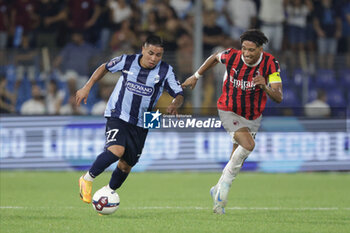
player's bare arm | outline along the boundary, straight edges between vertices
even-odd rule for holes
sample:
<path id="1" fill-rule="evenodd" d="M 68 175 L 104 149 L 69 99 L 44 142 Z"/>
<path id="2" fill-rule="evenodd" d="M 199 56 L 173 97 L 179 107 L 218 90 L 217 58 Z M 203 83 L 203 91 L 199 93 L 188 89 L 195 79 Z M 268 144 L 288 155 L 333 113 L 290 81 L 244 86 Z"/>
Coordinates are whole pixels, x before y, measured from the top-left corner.
<path id="1" fill-rule="evenodd" d="M 254 78 L 254 84 L 258 86 L 274 101 L 278 103 L 281 103 L 283 99 L 282 84 L 283 83 L 271 83 L 270 86 L 266 85 L 265 80 L 265 79 L 263 76 L 259 75 Z"/>
<path id="2" fill-rule="evenodd" d="M 172 115 L 176 115 L 178 114 L 177 110 L 183 103 L 184 97 L 181 95 L 177 95 L 173 100 L 171 104 L 169 105 L 167 109 L 167 113 Z"/>
<path id="3" fill-rule="evenodd" d="M 84 86 L 76 92 L 76 105 L 79 106 L 80 106 L 81 101 L 84 101 L 85 105 L 87 102 L 87 98 L 91 89 L 94 84 L 102 78 L 104 77 L 104 76 L 108 71 L 105 67 L 106 64 L 104 63 L 97 68 L 90 78 Z"/>
<path id="4" fill-rule="evenodd" d="M 194 74 L 185 80 L 185 81 L 182 85 L 181 84 L 182 88 L 190 87 L 192 91 L 196 85 L 198 79 L 208 70 L 217 64 L 219 61 L 217 57 L 217 54 L 219 53 L 215 53 L 213 54 L 207 58 L 207 59 L 195 73 L 196 74 Z"/>

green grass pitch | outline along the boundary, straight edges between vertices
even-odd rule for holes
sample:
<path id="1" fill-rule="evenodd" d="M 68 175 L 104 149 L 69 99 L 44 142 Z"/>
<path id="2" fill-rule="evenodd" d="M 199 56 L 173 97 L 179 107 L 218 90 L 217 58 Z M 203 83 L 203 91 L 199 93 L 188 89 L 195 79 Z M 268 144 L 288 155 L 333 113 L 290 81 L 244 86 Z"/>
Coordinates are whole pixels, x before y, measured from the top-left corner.
<path id="1" fill-rule="evenodd" d="M 105 232 L 177 232 L 246 232 L 253 233 L 258 232 L 279 233 L 283 232 L 328 233 L 350 232 L 350 173 L 318 173 L 272 174 L 253 173 L 241 172 L 232 186 L 225 215 L 219 216 L 212 213 L 212 203 L 209 193 L 209 188 L 219 179 L 220 173 L 165 172 L 155 173 L 131 173 L 126 182 L 118 191 L 121 201 L 120 207 L 114 215 L 100 216 L 95 212 L 90 204 L 85 204 L 79 199 L 78 190 L 78 178 L 83 173 L 71 172 L 13 172 L 1 171 L 0 176 L 0 233 L 15 232 L 56 233 L 81 232 L 85 233 L 92 232 L 100 233 Z M 106 171 L 95 180 L 93 190 L 94 191 L 107 184 L 111 173 Z"/>

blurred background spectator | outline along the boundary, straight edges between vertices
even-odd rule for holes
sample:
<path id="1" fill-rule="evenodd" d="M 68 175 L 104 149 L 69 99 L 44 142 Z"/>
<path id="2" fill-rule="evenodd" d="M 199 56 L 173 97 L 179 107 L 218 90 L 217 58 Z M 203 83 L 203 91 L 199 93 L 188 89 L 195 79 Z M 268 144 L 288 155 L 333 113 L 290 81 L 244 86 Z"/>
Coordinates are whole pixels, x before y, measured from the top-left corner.
<path id="1" fill-rule="evenodd" d="M 184 19 L 187 15 L 191 9 L 193 5 L 191 0 L 170 0 L 169 3 L 170 6 L 175 10 L 176 14 L 180 19 Z"/>
<path id="2" fill-rule="evenodd" d="M 38 63 L 39 56 L 37 50 L 31 48 L 28 34 L 24 34 L 23 33 L 20 47 L 15 50 L 14 64 L 16 65 L 16 73 L 17 81 L 16 86 L 18 87 L 19 86 L 22 79 L 26 76 L 31 82 L 35 81 L 36 68 Z"/>
<path id="3" fill-rule="evenodd" d="M 230 34 L 235 43 L 235 47 L 239 47 L 240 43 L 240 35 L 245 31 L 250 28 L 254 28 L 256 24 L 257 16 L 256 4 L 251 0 L 228 0 L 227 5 L 224 12 L 230 25 Z"/>
<path id="4" fill-rule="evenodd" d="M 219 44 L 221 44 L 223 37 L 223 31 L 221 27 L 216 24 L 216 20 L 217 16 L 215 10 L 212 10 L 204 12 L 203 17 L 203 43 L 204 57 L 208 57 L 212 52 L 213 48 L 217 46 Z"/>
<path id="5" fill-rule="evenodd" d="M 348 0 L 345 4 L 343 8 L 342 14 L 342 18 L 343 36 L 343 41 L 346 47 L 346 63 L 347 67 L 350 67 L 350 1 Z"/>
<path id="6" fill-rule="evenodd" d="M 46 110 L 44 102 L 44 96 L 39 86 L 35 84 L 32 84 L 31 91 L 31 98 L 27 100 L 22 104 L 20 112 L 23 115 L 38 115 L 45 114 L 46 112 Z"/>
<path id="7" fill-rule="evenodd" d="M 92 62 L 93 57 L 96 55 L 96 50 L 91 44 L 86 42 L 82 33 L 78 31 L 72 33 L 71 41 L 64 46 L 60 53 L 55 59 L 53 63 L 54 68 L 57 68 L 62 75 L 66 74 L 67 71 L 72 70 L 76 72 L 79 76 L 78 85 L 81 86 L 87 79 L 91 72 Z"/>
<path id="8" fill-rule="evenodd" d="M 15 113 L 15 109 L 16 95 L 6 90 L 7 82 L 6 77 L 2 76 L 0 78 L 0 113 L 3 114 L 13 114 Z"/>
<path id="9" fill-rule="evenodd" d="M 103 116 L 105 111 L 105 110 L 109 97 L 111 94 L 113 90 L 113 86 L 108 85 L 108 83 L 103 83 L 103 82 L 99 85 L 97 97 L 98 101 L 92 107 L 91 113 L 92 115 L 96 115 Z"/>
<path id="10" fill-rule="evenodd" d="M 269 52 L 273 53 L 277 58 L 280 52 L 281 52 L 284 33 L 284 28 L 285 15 L 284 10 L 287 0 L 260 0 L 260 8 L 259 12 L 260 28 L 263 33 L 268 37 L 269 41 L 265 49 Z"/>
<path id="11" fill-rule="evenodd" d="M 130 22 L 129 20 L 124 20 L 119 24 L 118 28 L 112 35 L 110 39 L 110 49 L 114 52 L 113 56 L 118 56 L 123 54 L 124 53 L 134 53 L 133 49 L 134 47 L 137 43 L 136 34 L 135 36 L 134 32 L 131 27 Z"/>
<path id="12" fill-rule="evenodd" d="M 331 114 L 331 110 L 329 104 L 327 104 L 327 96 L 326 92 L 320 89 L 317 92 L 317 98 L 314 100 L 306 104 L 304 109 L 305 113 L 306 116 L 311 117 L 329 117 Z"/>
<path id="13" fill-rule="evenodd" d="M 132 15 L 132 11 L 131 10 L 130 5 L 127 4 L 125 0 L 110 0 L 108 5 L 111 11 L 112 17 L 112 22 L 114 25 L 115 26 L 120 26 L 120 25 L 123 21 L 127 21 L 130 17 Z"/>
<path id="14" fill-rule="evenodd" d="M 195 42 L 194 37 L 194 20 L 198 13 L 195 8 L 195 0 L 63 0 L 0 0 L 0 75 L 3 77 L 1 95 L 3 106 L 7 112 L 18 114 L 26 101 L 33 99 L 42 114 L 101 114 L 105 90 L 114 85 L 117 80 L 116 75 L 108 74 L 108 85 L 104 84 L 91 90 L 88 103 L 83 109 L 75 109 L 72 103 L 76 89 L 81 86 L 92 73 L 95 66 L 123 53 L 137 53 L 141 51 L 140 45 L 149 33 L 155 33 L 163 38 L 166 51 L 163 59 L 174 67 L 178 79 L 182 83 L 193 71 Z M 332 116 L 338 115 L 336 108 L 344 108 L 349 105 L 350 95 L 346 89 L 350 84 L 350 0 L 202 0 L 203 60 L 214 51 L 221 51 L 229 47 L 240 48 L 239 35 L 248 28 L 259 28 L 269 37 L 270 43 L 265 49 L 275 55 L 280 62 L 287 111 L 279 111 L 279 114 L 302 114 L 305 104 L 316 99 L 317 88 L 325 89 Z M 203 110 L 202 114 L 215 114 L 215 104 L 220 92 L 223 75 L 221 69 L 215 69 L 203 78 L 201 102 Z M 187 90 L 184 107 L 191 114 L 193 92 Z M 273 103 L 267 103 L 272 107 L 267 109 L 264 115 L 273 114 Z M 45 95 L 45 99 L 35 97 L 39 88 Z M 165 95 L 161 100 L 164 104 L 168 97 Z"/>
<path id="15" fill-rule="evenodd" d="M 50 115 L 55 115 L 59 114 L 61 106 L 63 102 L 65 95 L 64 91 L 59 89 L 57 82 L 58 81 L 51 79 L 48 85 L 47 92 L 45 96 L 45 97 L 47 112 Z"/>
<path id="16" fill-rule="evenodd" d="M 9 13 L 9 8 L 8 4 L 6 4 L 5 0 L 0 0 L 0 49 L 4 49 L 7 45 L 8 34 L 10 27 L 9 29 L 10 24 Z"/>
<path id="17" fill-rule="evenodd" d="M 16 47 L 20 46 L 23 34 L 26 34 L 29 38 L 30 42 L 34 37 L 35 31 L 39 24 L 39 18 L 36 12 L 37 5 L 37 1 L 33 0 L 14 0 L 11 5 L 10 20 L 10 27 L 9 32 L 13 37 L 13 46 Z"/>
<path id="18" fill-rule="evenodd" d="M 64 26 L 64 22 L 67 16 L 65 8 L 64 2 L 57 0 L 40 0 L 36 9 L 36 13 L 39 17 L 39 24 L 37 30 L 35 39 L 36 41 L 36 46 L 40 48 L 40 47 L 44 47 L 55 48 L 57 45 L 57 36 L 60 30 Z"/>
<path id="19" fill-rule="evenodd" d="M 334 57 L 337 51 L 338 41 L 341 37 L 342 31 L 341 13 L 339 9 L 331 0 L 321 0 L 321 3 L 316 6 L 314 21 L 314 27 L 318 37 L 317 41 L 318 45 L 319 61 L 319 65 L 321 68 L 332 69 L 334 62 Z"/>
<path id="20" fill-rule="evenodd" d="M 291 58 L 289 59 L 290 63 L 290 69 L 298 68 L 302 68 L 303 70 L 307 70 L 307 60 L 305 52 L 306 40 L 307 21 L 307 17 L 313 8 L 312 2 L 307 0 L 306 1 L 298 0 L 290 0 L 286 6 L 286 21 L 287 41 L 291 51 Z M 299 59 L 292 59 L 297 58 Z"/>
<path id="21" fill-rule="evenodd" d="M 67 103 L 61 107 L 59 113 L 62 115 L 86 115 L 88 112 L 86 108 L 87 107 L 81 106 L 77 106 L 75 103 L 75 93 L 74 95 L 70 95 Z"/>

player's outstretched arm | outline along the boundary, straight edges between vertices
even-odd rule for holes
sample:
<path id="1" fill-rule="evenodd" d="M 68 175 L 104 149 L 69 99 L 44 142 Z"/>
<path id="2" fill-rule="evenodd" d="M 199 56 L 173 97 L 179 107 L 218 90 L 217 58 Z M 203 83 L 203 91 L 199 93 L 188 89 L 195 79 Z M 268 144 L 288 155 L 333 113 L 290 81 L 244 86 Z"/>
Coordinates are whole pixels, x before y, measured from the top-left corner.
<path id="1" fill-rule="evenodd" d="M 105 67 L 106 64 L 104 63 L 97 68 L 90 78 L 84 86 L 76 92 L 76 104 L 78 107 L 83 100 L 84 104 L 88 103 L 87 102 L 87 98 L 92 87 L 97 81 L 104 77 L 104 76 L 108 71 Z"/>
<path id="2" fill-rule="evenodd" d="M 184 99 L 185 98 L 181 95 L 177 95 L 173 100 L 171 104 L 169 105 L 167 109 L 167 113 L 171 114 L 172 115 L 176 115 L 178 114 L 177 109 L 182 106 Z"/>
<path id="3" fill-rule="evenodd" d="M 205 72 L 214 66 L 219 62 L 217 55 L 219 53 L 214 53 L 206 59 L 206 60 L 197 71 L 193 75 L 186 79 L 184 83 L 181 85 L 183 89 L 184 88 L 189 87 L 192 89 L 195 87 L 198 80 L 198 79 L 202 77 Z"/>
<path id="4" fill-rule="evenodd" d="M 191 90 L 195 87 L 198 80 L 198 78 L 197 78 L 193 75 L 191 76 L 185 80 L 185 82 L 181 84 L 181 86 L 183 89 L 187 87 L 190 87 Z"/>

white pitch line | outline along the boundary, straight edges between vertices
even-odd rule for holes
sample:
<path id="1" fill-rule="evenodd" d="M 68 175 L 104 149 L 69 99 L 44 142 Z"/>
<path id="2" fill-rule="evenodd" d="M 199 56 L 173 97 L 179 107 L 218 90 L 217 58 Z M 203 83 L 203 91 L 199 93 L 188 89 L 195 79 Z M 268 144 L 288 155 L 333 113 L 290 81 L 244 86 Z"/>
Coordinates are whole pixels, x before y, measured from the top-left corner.
<path id="1" fill-rule="evenodd" d="M 350 208 L 346 207 L 342 208 L 336 207 L 304 207 L 298 208 L 278 207 L 228 207 L 225 209 L 232 210 L 250 210 L 283 211 L 330 211 L 345 210 L 350 211 Z M 147 207 L 126 207 L 122 209 L 131 210 L 155 210 L 172 209 L 193 210 L 209 210 L 212 208 L 206 207 L 197 207 L 193 206 L 193 207 L 165 206 L 151 206 Z M 69 209 L 86 208 L 84 207 L 35 207 L 27 206 L 29 207 L 23 206 L 0 206 L 0 209 Z"/>
<path id="2" fill-rule="evenodd" d="M 288 210 L 303 211 L 308 210 L 317 211 L 321 211 L 340 210 L 350 210 L 350 208 L 327 207 L 307 207 L 297 208 L 277 207 L 228 207 L 225 209 L 232 210 L 281 210 L 279 211 Z M 124 208 L 127 209 L 135 209 L 135 210 L 139 209 L 143 210 L 152 209 L 185 209 L 189 210 L 193 209 L 198 210 L 208 210 L 212 208 L 206 207 L 175 207 L 165 206 L 163 207 L 136 207 Z"/>

